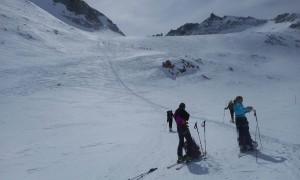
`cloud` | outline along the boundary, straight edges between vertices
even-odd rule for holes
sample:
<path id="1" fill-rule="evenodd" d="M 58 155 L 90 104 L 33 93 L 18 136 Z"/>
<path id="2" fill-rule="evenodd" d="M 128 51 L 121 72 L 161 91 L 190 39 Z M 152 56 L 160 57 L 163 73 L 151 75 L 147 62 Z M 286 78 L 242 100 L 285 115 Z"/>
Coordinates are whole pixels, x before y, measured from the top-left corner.
<path id="1" fill-rule="evenodd" d="M 186 23 L 200 23 L 206 19 L 212 12 L 220 16 L 228 15 L 239 16 L 251 16 L 257 18 L 273 18 L 277 15 L 286 12 L 293 12 L 300 13 L 300 0 L 217 0 L 184 0 L 186 1 L 178 0 L 128 0 L 85 0 L 88 4 L 99 11 L 104 14 L 110 19 L 128 36 L 145 36 L 160 33 L 166 34 L 170 29 L 176 29 Z"/>

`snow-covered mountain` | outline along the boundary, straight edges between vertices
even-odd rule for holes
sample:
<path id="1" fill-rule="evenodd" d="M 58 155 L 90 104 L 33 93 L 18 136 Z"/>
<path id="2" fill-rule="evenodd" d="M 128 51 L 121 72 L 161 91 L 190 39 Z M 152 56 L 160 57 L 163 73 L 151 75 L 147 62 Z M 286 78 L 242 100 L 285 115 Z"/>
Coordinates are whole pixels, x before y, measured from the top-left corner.
<path id="1" fill-rule="evenodd" d="M 274 19 L 275 23 L 291 23 L 289 27 L 291 28 L 300 29 L 300 14 L 290 13 L 285 13 L 280 15 L 279 15 L 275 18 Z"/>
<path id="2" fill-rule="evenodd" d="M 272 20 L 258 19 L 251 17 L 241 17 L 229 16 L 219 17 L 212 13 L 209 18 L 208 18 L 201 23 L 188 23 L 178 28 L 179 29 L 169 31 L 166 35 L 167 36 L 172 36 L 193 35 L 216 34 L 223 34 L 235 32 L 240 32 L 250 28 L 256 27 L 265 24 L 269 21 L 274 21 Z M 290 14 L 286 13 L 278 16 L 273 20 L 277 23 L 284 22 L 294 22 L 292 26 L 292 24 L 289 26 L 296 28 L 298 27 L 299 21 L 295 22 L 298 18 L 299 20 L 299 15 L 295 14 Z"/>
<path id="3" fill-rule="evenodd" d="M 51 14 L 62 21 L 70 25 L 83 30 L 92 31 L 96 31 L 108 29 L 121 35 L 125 36 L 121 30 L 108 18 L 103 14 L 91 7 L 85 2 L 82 0 L 30 0 L 37 5 Z"/>
<path id="4" fill-rule="evenodd" d="M 277 23 L 269 22 L 257 27 L 237 33 L 171 37 L 125 37 L 110 31 L 102 31 L 90 32 L 71 27 L 29 1 L 19 0 L 0 0 L 0 179 L 7 180 L 103 180 L 131 179 L 146 172 L 145 180 L 185 179 L 236 180 L 279 180 L 283 179 L 298 180 L 300 176 L 300 110 L 299 98 L 300 94 L 300 37 L 298 29 L 289 28 L 290 22 Z M 180 170 L 165 168 L 177 160 L 178 135 L 167 131 L 167 110 L 175 110 L 182 101 L 186 104 L 186 109 L 191 115 L 189 122 L 190 131 L 196 142 L 207 150 L 207 156 L 200 160 L 195 160 Z M 247 114 L 252 138 L 260 143 L 258 150 L 240 158 L 235 125 L 229 122 L 230 118 L 229 112 L 224 110 L 227 103 L 238 95 L 244 96 L 244 106 L 253 106 L 257 113 L 256 118 L 252 112 Z M 197 121 L 199 132 L 193 128 Z M 147 174 L 151 168 L 157 168 L 154 172 Z M 200 126 L 206 120 L 206 129 Z M 173 121 L 173 130 L 177 129 Z"/>

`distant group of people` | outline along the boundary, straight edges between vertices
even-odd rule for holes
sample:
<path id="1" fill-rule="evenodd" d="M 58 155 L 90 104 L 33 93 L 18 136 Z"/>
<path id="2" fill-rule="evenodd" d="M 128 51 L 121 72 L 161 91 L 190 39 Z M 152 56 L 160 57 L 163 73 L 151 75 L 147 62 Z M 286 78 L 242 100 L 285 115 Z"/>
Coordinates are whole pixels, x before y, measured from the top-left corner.
<path id="1" fill-rule="evenodd" d="M 237 96 L 234 101 L 230 101 L 225 109 L 229 109 L 230 111 L 231 118 L 230 122 L 235 123 L 238 134 L 238 142 L 241 153 L 242 152 L 255 149 L 257 147 L 257 143 L 252 140 L 249 130 L 248 121 L 245 114 L 250 112 L 254 110 L 252 106 L 243 107 L 243 96 Z M 185 110 L 186 106 L 184 103 L 180 103 L 178 108 L 173 115 L 172 111 L 167 111 L 167 120 L 169 123 L 169 132 L 173 132 L 172 129 L 172 119 L 174 118 L 177 125 L 177 131 L 179 138 L 179 142 L 177 150 L 178 162 L 184 161 L 192 159 L 190 155 L 192 141 L 193 141 L 190 133 L 188 125 L 188 121 L 190 116 L 188 112 Z M 183 148 L 185 145 L 184 138 L 186 141 L 186 154 L 187 155 L 183 156 Z M 235 119 L 233 118 L 235 114 Z"/>

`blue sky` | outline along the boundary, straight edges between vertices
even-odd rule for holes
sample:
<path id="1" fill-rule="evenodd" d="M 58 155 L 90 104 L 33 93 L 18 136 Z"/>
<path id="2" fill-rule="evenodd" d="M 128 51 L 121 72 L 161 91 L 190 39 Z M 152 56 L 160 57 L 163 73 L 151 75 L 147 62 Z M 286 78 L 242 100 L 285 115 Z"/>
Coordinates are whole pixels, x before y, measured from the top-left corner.
<path id="1" fill-rule="evenodd" d="M 257 18 L 261 18 L 270 19 L 275 17 L 280 14 L 287 12 L 291 12 L 300 13 L 300 0 L 85 0 L 88 4 L 100 12 L 104 14 L 116 24 L 126 36 L 145 36 L 160 33 L 166 34 L 168 32 L 172 29 L 176 29 L 186 23 L 200 23 L 206 19 L 212 13 L 222 17 L 226 15 L 239 16 L 251 16 Z"/>

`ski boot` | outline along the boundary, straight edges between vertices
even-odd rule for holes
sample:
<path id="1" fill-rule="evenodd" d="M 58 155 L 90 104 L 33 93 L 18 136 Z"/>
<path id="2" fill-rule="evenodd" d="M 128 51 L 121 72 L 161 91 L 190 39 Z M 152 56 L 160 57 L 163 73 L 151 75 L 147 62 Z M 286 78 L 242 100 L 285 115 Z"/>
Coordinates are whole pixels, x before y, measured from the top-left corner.
<path id="1" fill-rule="evenodd" d="M 191 157 L 187 155 L 185 155 L 185 158 L 184 158 L 186 162 L 188 162 L 192 160 L 192 157 Z"/>
<path id="2" fill-rule="evenodd" d="M 257 142 L 253 141 L 252 141 L 251 145 L 246 145 L 246 149 L 251 151 L 257 148 L 258 144 Z"/>
<path id="3" fill-rule="evenodd" d="M 178 158 L 177 163 L 181 163 L 185 161 L 185 160 L 184 156 L 178 156 Z"/>
<path id="4" fill-rule="evenodd" d="M 247 151 L 245 147 L 243 145 L 239 145 L 240 149 L 240 153 L 245 153 Z"/>
<path id="5" fill-rule="evenodd" d="M 256 141 L 252 141 L 252 145 L 253 149 L 256 149 L 258 145 L 258 143 Z"/>

